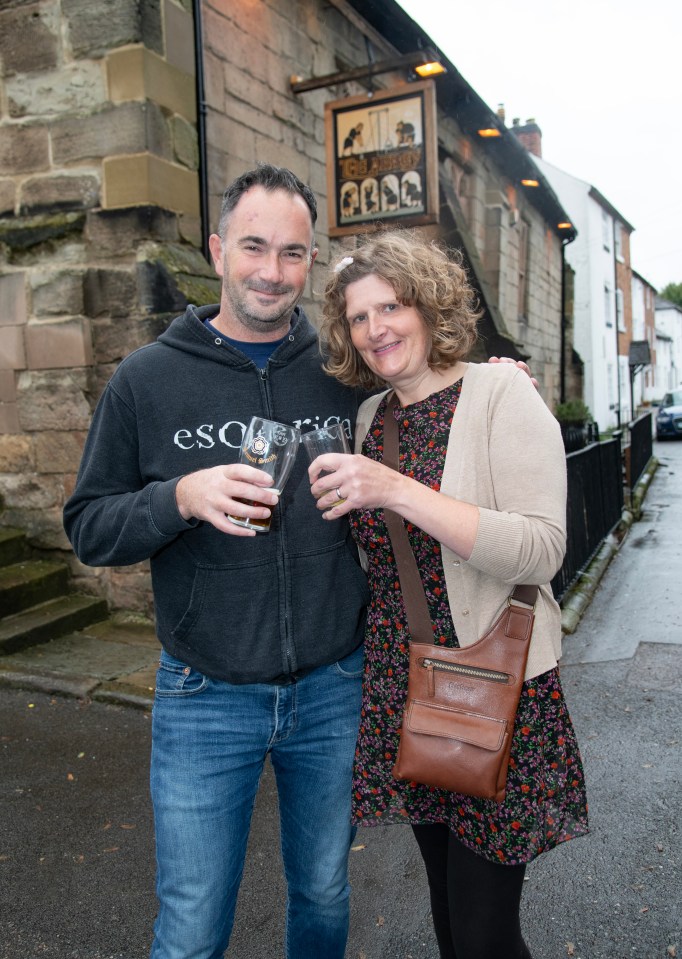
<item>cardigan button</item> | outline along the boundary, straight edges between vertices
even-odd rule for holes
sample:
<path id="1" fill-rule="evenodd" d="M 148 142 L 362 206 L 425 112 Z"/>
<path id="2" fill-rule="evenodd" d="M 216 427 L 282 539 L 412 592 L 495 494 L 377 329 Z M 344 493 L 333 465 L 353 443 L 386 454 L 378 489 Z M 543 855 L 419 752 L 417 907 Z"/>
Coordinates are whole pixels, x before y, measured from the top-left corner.
<path id="1" fill-rule="evenodd" d="M 457 560 L 453 562 L 453 566 L 455 567 L 459 567 L 461 564 L 459 560 Z"/>
<path id="2" fill-rule="evenodd" d="M 462 610 L 462 615 L 467 616 L 465 615 L 469 615 L 470 611 L 468 608 L 466 608 Z"/>

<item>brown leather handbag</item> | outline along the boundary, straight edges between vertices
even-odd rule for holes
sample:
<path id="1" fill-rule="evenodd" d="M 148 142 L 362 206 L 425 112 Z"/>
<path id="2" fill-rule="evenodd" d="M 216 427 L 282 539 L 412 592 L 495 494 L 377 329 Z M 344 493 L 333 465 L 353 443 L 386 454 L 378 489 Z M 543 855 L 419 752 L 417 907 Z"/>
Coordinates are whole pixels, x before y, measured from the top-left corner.
<path id="1" fill-rule="evenodd" d="M 538 586 L 516 586 L 506 607 L 486 634 L 475 643 L 463 648 L 445 648 L 434 645 L 433 630 L 424 590 L 402 518 L 388 509 L 384 511 L 397 566 L 411 636 L 408 690 L 403 717 L 399 749 L 393 772 L 395 778 L 422 783 L 462 794 L 503 801 L 515 718 L 521 693 L 533 625 Z M 384 430 L 384 464 L 398 469 L 398 427 L 393 411 L 397 401 L 394 393 L 387 403 Z"/>

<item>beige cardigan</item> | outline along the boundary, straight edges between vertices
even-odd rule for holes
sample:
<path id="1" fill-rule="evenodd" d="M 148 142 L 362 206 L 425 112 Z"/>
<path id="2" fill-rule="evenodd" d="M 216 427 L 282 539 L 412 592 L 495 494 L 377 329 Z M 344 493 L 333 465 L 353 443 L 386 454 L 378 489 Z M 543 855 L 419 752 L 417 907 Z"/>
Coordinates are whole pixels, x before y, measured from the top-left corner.
<path id="1" fill-rule="evenodd" d="M 479 529 L 471 556 L 467 562 L 447 547 L 441 546 L 451 612 L 461 647 L 472 644 L 487 630 L 502 609 L 514 584 L 528 583 L 540 586 L 526 674 L 529 679 L 554 667 L 561 655 L 560 611 L 548 584 L 562 564 L 566 542 L 566 459 L 559 426 L 525 373 L 510 364 L 468 364 L 451 430 L 441 485 L 441 492 L 479 507 Z M 359 452 L 384 392 L 365 401 L 359 409 L 354 447 Z"/>

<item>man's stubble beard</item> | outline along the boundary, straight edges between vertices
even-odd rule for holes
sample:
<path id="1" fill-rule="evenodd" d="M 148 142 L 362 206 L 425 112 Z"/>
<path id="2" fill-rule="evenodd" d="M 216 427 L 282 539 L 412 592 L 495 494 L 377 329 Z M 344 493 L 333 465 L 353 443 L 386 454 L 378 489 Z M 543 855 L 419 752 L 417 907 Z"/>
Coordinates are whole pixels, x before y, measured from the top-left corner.
<path id="1" fill-rule="evenodd" d="M 261 313 L 256 313 L 247 305 L 245 292 L 258 292 L 257 288 L 244 286 L 235 288 L 230 281 L 229 275 L 225 271 L 223 285 L 224 294 L 234 318 L 247 329 L 258 334 L 273 334 L 273 339 L 278 332 L 289 328 L 292 314 L 303 293 L 303 289 L 297 296 L 291 286 L 287 285 L 268 289 L 264 284 L 263 292 L 271 292 L 275 290 L 282 293 L 290 293 L 293 298 L 283 307 L 276 308 L 276 312 L 270 313 L 266 306 Z M 240 293 L 243 288 L 244 294 Z"/>

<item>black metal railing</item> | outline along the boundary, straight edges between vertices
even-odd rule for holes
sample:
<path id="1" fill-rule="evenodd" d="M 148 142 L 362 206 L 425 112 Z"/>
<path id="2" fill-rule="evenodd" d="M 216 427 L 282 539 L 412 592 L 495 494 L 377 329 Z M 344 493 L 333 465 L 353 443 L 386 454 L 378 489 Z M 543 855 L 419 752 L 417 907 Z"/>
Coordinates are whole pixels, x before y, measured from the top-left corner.
<path id="1" fill-rule="evenodd" d="M 620 520 L 624 502 L 623 476 L 620 434 L 608 440 L 594 443 L 567 455 L 568 492 L 567 505 L 567 550 L 563 565 L 552 581 L 552 588 L 555 596 L 559 601 L 596 553 L 602 542 Z"/>
<path id="2" fill-rule="evenodd" d="M 653 454 L 653 435 L 652 412 L 647 412 L 629 424 L 629 443 L 626 450 L 625 465 L 626 474 L 625 479 L 626 484 L 630 489 L 634 487 L 643 473 Z"/>

